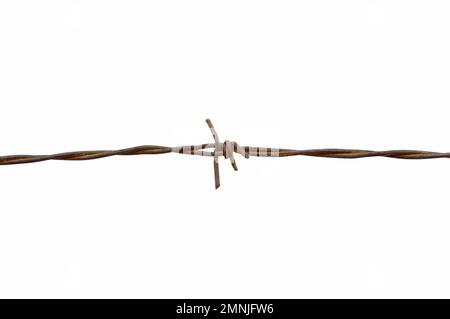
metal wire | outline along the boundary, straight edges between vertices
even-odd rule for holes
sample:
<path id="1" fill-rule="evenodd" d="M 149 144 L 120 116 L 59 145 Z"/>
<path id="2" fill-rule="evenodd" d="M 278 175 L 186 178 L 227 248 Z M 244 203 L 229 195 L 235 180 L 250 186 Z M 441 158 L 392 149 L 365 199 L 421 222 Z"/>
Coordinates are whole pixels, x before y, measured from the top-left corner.
<path id="1" fill-rule="evenodd" d="M 316 149 L 302 150 L 280 149 L 279 157 L 294 156 L 298 156 L 296 155 L 319 157 L 336 158 L 348 159 L 370 157 L 384 157 L 400 159 L 422 159 L 445 158 L 450 158 L 450 153 L 446 153 L 414 150 L 397 150 L 377 151 L 353 149 Z"/>
<path id="2" fill-rule="evenodd" d="M 88 151 L 84 151 L 61 153 L 50 155 L 13 155 L 0 157 L 0 165 L 9 165 L 31 163 L 52 160 L 79 161 L 86 160 L 90 160 L 102 158 L 119 155 L 128 156 L 150 154 L 160 154 L 172 152 L 172 147 L 146 145 L 118 150 L 108 150 Z"/>
<path id="3" fill-rule="evenodd" d="M 0 156 L 0 165 L 10 165 L 32 163 L 53 160 L 76 161 L 90 160 L 120 155 L 125 156 L 161 154 L 172 152 L 173 147 L 146 145 L 117 150 L 104 150 L 82 151 L 61 153 L 50 155 L 18 155 Z M 377 151 L 353 149 L 309 149 L 305 150 L 279 149 L 279 153 L 277 157 L 302 156 L 350 159 L 370 157 L 384 157 L 400 159 L 423 159 L 450 158 L 450 153 L 446 153 L 414 150 L 399 150 Z M 244 146 L 244 150 L 255 149 L 264 149 L 261 147 L 254 147 Z"/>
<path id="4" fill-rule="evenodd" d="M 140 146 L 117 150 L 106 150 L 84 151 L 61 153 L 50 155 L 20 155 L 0 156 L 0 165 L 9 165 L 31 163 L 53 160 L 76 161 L 90 160 L 114 156 L 123 156 L 146 155 L 161 154 L 173 152 L 176 153 L 214 157 L 214 165 L 215 185 L 217 189 L 220 185 L 218 161 L 218 157 L 223 156 L 230 161 L 234 169 L 237 170 L 237 166 L 233 154 L 235 152 L 242 155 L 246 158 L 253 156 L 260 157 L 264 156 L 271 157 L 305 156 L 331 158 L 352 159 L 370 157 L 384 157 L 400 159 L 421 159 L 450 158 L 450 153 L 435 152 L 415 150 L 396 150 L 378 151 L 354 149 L 308 149 L 304 150 L 284 149 L 260 147 L 240 146 L 235 142 L 227 141 L 221 143 L 215 130 L 210 120 L 206 120 L 208 125 L 214 138 L 214 143 L 173 147 L 149 145 Z M 203 149 L 214 148 L 212 152 Z"/>

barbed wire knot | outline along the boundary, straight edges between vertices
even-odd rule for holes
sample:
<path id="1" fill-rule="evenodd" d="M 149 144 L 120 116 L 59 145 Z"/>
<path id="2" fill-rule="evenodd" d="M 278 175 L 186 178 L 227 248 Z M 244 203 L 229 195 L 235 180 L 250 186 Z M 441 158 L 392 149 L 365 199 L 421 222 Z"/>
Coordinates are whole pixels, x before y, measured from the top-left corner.
<path id="1" fill-rule="evenodd" d="M 206 122 L 213 136 L 214 142 L 214 149 L 213 153 L 214 159 L 214 167 L 215 187 L 216 189 L 220 187 L 219 157 L 223 155 L 225 159 L 229 159 L 232 166 L 235 171 L 239 170 L 238 169 L 234 156 L 235 152 L 243 156 L 248 159 L 249 155 L 244 148 L 240 146 L 234 141 L 225 140 L 224 143 L 221 143 L 218 135 L 210 119 L 206 119 Z"/>

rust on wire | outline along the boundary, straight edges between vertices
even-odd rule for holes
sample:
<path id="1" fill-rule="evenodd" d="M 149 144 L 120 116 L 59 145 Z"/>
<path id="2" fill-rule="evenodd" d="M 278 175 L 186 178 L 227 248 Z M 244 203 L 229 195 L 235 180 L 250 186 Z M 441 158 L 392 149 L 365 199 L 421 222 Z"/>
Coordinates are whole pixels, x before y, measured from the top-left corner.
<path id="1" fill-rule="evenodd" d="M 248 158 L 252 156 L 261 157 L 275 157 L 304 156 L 334 158 L 351 159 L 369 157 L 384 157 L 400 159 L 421 159 L 450 158 L 450 153 L 410 150 L 399 150 L 377 151 L 354 149 L 316 149 L 300 150 L 277 148 L 241 146 L 235 142 L 226 140 L 222 144 L 211 121 L 208 118 L 206 121 L 214 139 L 214 143 L 208 143 L 197 145 L 191 145 L 174 147 L 146 145 L 117 150 L 78 151 L 74 152 L 61 153 L 50 155 L 20 155 L 0 156 L 0 165 L 8 165 L 32 163 L 53 160 L 77 161 L 90 160 L 114 156 L 150 155 L 155 154 L 176 153 L 192 155 L 209 156 L 214 157 L 214 167 L 215 185 L 216 189 L 220 186 L 219 167 L 219 157 L 223 156 L 225 159 L 229 159 L 234 170 L 238 170 L 234 155 L 236 153 Z M 208 149 L 214 149 L 211 151 L 205 151 Z"/>

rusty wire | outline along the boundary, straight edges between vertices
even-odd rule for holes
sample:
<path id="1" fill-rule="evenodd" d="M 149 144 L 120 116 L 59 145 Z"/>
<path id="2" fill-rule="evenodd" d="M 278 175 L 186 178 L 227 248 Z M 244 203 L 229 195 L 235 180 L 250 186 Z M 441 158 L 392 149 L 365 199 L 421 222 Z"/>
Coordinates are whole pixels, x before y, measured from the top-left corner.
<path id="1" fill-rule="evenodd" d="M 218 136 L 210 120 L 206 120 L 214 138 L 215 143 L 208 143 L 197 145 L 193 145 L 174 147 L 146 145 L 117 150 L 106 150 L 82 151 L 61 153 L 50 155 L 18 155 L 0 156 L 0 165 L 9 165 L 31 163 L 53 160 L 76 161 L 90 160 L 114 156 L 129 156 L 140 155 L 163 154 L 172 152 L 193 155 L 210 156 L 214 157 L 214 162 L 215 184 L 217 189 L 220 185 L 218 163 L 218 159 L 221 155 L 230 160 L 234 169 L 237 170 L 237 166 L 233 154 L 234 152 L 243 155 L 246 159 L 251 156 L 262 157 L 276 157 L 303 156 L 333 158 L 348 159 L 371 157 L 384 157 L 400 159 L 421 159 L 450 158 L 450 153 L 435 152 L 415 150 L 396 150 L 378 151 L 354 149 L 312 149 L 300 150 L 276 148 L 240 146 L 235 142 L 225 141 L 224 143 L 220 143 Z M 204 150 L 210 148 L 215 148 L 210 153 Z"/>
<path id="2" fill-rule="evenodd" d="M 103 150 L 83 151 L 60 153 L 49 155 L 18 155 L 0 156 L 0 165 L 8 165 L 32 163 L 53 160 L 75 161 L 90 160 L 120 155 L 125 156 L 158 154 L 171 153 L 172 147 L 145 145 L 135 147 L 117 150 Z M 321 157 L 346 159 L 370 157 L 384 157 L 402 159 L 423 159 L 446 158 L 450 158 L 450 153 L 446 153 L 414 150 L 399 150 L 377 151 L 353 149 L 309 149 L 305 150 L 279 149 L 279 153 L 278 157 L 299 156 Z M 251 147 L 245 146 L 245 150 Z"/>
<path id="3" fill-rule="evenodd" d="M 0 165 L 9 165 L 31 163 L 53 160 L 78 161 L 96 159 L 119 155 L 134 155 L 157 154 L 169 153 L 173 149 L 170 147 L 146 145 L 144 146 L 140 146 L 118 150 L 108 150 L 86 151 L 69 152 L 50 155 L 20 155 L 0 156 Z"/>

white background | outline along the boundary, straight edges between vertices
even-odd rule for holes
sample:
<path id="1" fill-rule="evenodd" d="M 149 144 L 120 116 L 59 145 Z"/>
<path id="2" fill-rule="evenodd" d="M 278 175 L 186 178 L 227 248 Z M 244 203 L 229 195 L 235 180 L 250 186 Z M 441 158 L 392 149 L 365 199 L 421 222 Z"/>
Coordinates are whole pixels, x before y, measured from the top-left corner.
<path id="1" fill-rule="evenodd" d="M 450 151 L 450 3 L 446 1 L 237 1 L 0 1 L 0 154 L 38 154 L 87 149 L 112 149 L 148 144 L 172 146 L 213 141 L 204 120 L 210 116 L 221 138 L 234 140 L 243 145 L 297 148 L 345 147 L 371 149 L 417 149 Z M 214 191 L 212 159 L 171 154 L 166 155 L 103 159 L 87 162 L 56 162 L 0 167 L 0 297 L 158 297 L 162 298 L 269 297 L 450 297 L 450 204 L 449 200 L 450 160 L 413 161 L 378 158 L 347 160 L 312 158 L 238 158 L 239 173 L 233 172 L 228 162 L 221 161 L 222 187 Z"/>

